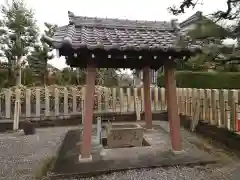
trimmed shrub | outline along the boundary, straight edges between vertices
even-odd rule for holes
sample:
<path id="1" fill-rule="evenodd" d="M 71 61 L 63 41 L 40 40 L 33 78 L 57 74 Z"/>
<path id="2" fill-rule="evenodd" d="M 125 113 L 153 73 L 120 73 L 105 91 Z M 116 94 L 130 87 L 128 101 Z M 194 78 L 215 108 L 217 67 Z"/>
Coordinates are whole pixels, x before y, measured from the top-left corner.
<path id="1" fill-rule="evenodd" d="M 23 125 L 24 134 L 27 135 L 32 135 L 36 133 L 35 127 L 33 123 L 29 121 L 25 121 Z"/>
<path id="2" fill-rule="evenodd" d="M 194 88 L 213 89 L 240 89 L 240 72 L 202 72 L 182 71 L 177 71 L 176 74 L 176 81 L 177 87 L 186 88 Z M 160 75 L 158 78 L 158 86 L 163 87 L 164 85 L 164 75 Z"/>

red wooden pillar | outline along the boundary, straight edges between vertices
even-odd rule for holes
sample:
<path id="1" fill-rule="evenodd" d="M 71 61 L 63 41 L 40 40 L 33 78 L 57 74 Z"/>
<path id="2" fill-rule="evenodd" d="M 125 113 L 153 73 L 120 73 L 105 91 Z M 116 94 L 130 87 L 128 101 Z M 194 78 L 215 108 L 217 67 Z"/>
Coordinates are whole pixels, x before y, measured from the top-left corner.
<path id="1" fill-rule="evenodd" d="M 144 110 L 145 124 L 146 122 L 145 127 L 145 128 L 150 129 L 152 129 L 152 114 L 150 94 L 150 68 L 148 67 L 144 67 L 143 72 L 143 77 L 144 93 Z"/>
<path id="2" fill-rule="evenodd" d="M 170 127 L 170 131 L 171 137 L 172 147 L 173 151 L 181 151 L 182 149 L 181 141 L 180 128 L 180 118 L 178 113 L 177 96 L 176 86 L 175 73 L 175 67 L 174 63 L 168 62 L 164 64 L 165 82 L 166 80 L 165 85 L 167 96 L 167 103 L 168 119 Z"/>
<path id="3" fill-rule="evenodd" d="M 93 99 L 95 88 L 95 83 L 96 71 L 95 64 L 92 60 L 88 65 L 87 68 L 86 87 L 85 100 L 84 119 L 84 125 L 82 142 L 81 147 L 81 154 L 79 158 L 80 160 L 83 159 L 90 159 L 91 161 L 91 157 L 92 135 L 92 128 L 93 116 L 94 110 L 93 112 L 94 102 L 94 97 Z"/>

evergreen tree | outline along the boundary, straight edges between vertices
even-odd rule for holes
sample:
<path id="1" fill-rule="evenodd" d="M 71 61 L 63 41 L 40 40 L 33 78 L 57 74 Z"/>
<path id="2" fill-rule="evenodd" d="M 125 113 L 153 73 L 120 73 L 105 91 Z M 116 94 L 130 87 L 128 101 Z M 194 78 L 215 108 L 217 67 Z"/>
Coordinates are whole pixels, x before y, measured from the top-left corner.
<path id="1" fill-rule="evenodd" d="M 10 4 L 7 2 L 0 7 L 2 15 L 2 19 L 0 21 L 0 49 L 2 53 L 1 55 L 8 60 L 8 79 L 9 85 L 15 85 L 13 84 L 20 85 L 21 83 L 21 68 L 23 61 L 25 57 L 29 52 L 31 48 L 35 43 L 37 39 L 38 35 L 38 29 L 36 25 L 36 22 L 34 18 L 34 14 L 32 10 L 27 8 L 25 4 L 24 0 L 12 0 Z"/>
<path id="2" fill-rule="evenodd" d="M 35 79 L 41 81 L 41 84 L 48 84 L 48 68 L 47 70 L 48 65 L 48 61 L 54 58 L 54 55 L 50 53 L 53 51 L 53 48 L 46 43 L 41 39 L 40 42 L 41 43 L 34 46 L 34 50 L 32 52 L 28 57 L 28 62 L 29 66 L 32 70 L 35 75 Z M 57 25 L 53 25 L 48 23 L 45 23 L 45 27 L 47 28 L 44 32 L 46 36 L 52 37 L 57 27 Z"/>

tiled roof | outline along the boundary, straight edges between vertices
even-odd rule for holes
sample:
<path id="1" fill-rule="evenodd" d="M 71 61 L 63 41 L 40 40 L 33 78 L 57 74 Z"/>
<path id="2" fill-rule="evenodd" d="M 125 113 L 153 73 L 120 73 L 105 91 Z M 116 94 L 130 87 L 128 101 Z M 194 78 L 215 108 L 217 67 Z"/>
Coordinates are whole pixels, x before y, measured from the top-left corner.
<path id="1" fill-rule="evenodd" d="M 84 49 L 95 50 L 93 49 L 115 50 L 125 51 L 126 50 L 134 50 L 138 51 L 143 50 L 152 50 L 163 51 L 172 50 L 176 51 L 187 50 L 193 51 L 200 48 L 198 46 L 194 45 L 187 41 L 183 40 L 179 33 L 179 29 L 178 24 L 174 20 L 170 22 L 142 21 L 125 20 L 115 19 L 111 19 L 95 18 L 76 16 L 71 12 L 69 12 L 69 24 L 65 26 L 59 27 L 56 32 L 52 38 L 45 37 L 46 40 L 52 43 L 55 48 L 59 49 L 65 47 L 71 48 L 75 50 Z M 179 40 L 183 41 L 184 47 L 179 45 Z"/>
<path id="2" fill-rule="evenodd" d="M 202 17 L 202 12 L 198 11 L 197 12 L 182 22 L 180 24 L 181 29 L 182 28 L 189 25 L 190 24 L 194 23 L 198 21 L 202 18 L 206 18 L 203 16 Z"/>

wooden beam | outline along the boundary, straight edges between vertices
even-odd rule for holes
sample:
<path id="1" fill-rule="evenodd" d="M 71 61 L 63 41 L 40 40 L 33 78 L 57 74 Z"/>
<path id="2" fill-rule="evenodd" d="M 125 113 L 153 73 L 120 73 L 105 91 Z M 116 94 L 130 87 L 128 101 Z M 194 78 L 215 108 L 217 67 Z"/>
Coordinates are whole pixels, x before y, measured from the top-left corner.
<path id="1" fill-rule="evenodd" d="M 93 117 L 94 109 L 93 111 L 94 105 L 94 94 L 95 88 L 96 66 L 94 62 L 95 61 L 90 61 L 87 67 L 87 75 L 86 84 L 85 99 L 84 118 L 84 125 L 82 142 L 81 147 L 81 154 L 79 157 L 80 162 L 83 159 L 87 159 L 91 160 L 91 154 L 92 128 Z"/>
<path id="2" fill-rule="evenodd" d="M 146 123 L 145 127 L 148 129 L 152 129 L 152 110 L 151 105 L 150 88 L 150 69 L 149 67 L 145 67 L 143 70 L 143 77 L 144 93 L 144 111 L 145 123 Z"/>
<path id="3" fill-rule="evenodd" d="M 167 103 L 168 119 L 170 127 L 170 132 L 171 136 L 172 146 L 173 151 L 181 151 L 182 149 L 180 131 L 180 118 L 178 113 L 177 96 L 176 88 L 175 71 L 175 65 L 169 61 L 170 62 L 166 62 L 164 67 L 165 79 L 166 82 L 165 82 L 167 97 Z"/>

